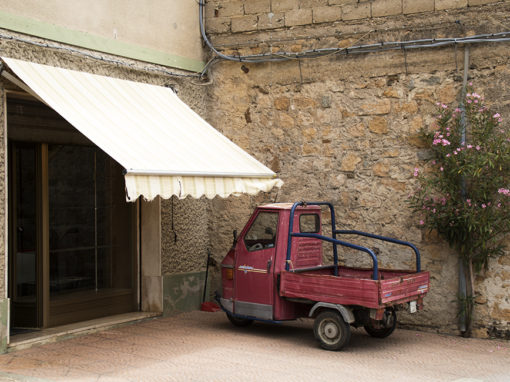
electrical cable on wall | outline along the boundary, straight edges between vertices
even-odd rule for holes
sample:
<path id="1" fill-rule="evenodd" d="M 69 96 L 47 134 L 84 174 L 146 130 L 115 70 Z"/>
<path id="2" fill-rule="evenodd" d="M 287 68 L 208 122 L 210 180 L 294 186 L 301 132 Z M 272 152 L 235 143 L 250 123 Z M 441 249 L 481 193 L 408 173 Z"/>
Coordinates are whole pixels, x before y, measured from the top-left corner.
<path id="1" fill-rule="evenodd" d="M 204 12 L 205 4 L 202 0 L 199 4 L 199 21 L 201 34 L 203 39 L 206 44 L 215 55 L 206 65 L 201 74 L 203 76 L 213 64 L 220 60 L 224 60 L 247 63 L 257 63 L 278 62 L 299 59 L 310 59 L 322 57 L 329 55 L 342 54 L 346 55 L 351 54 L 357 54 L 370 53 L 394 50 L 402 50 L 405 54 L 408 49 L 421 49 L 473 44 L 493 43 L 510 42 L 510 31 L 486 34 L 482 34 L 466 37 L 438 38 L 421 39 L 404 41 L 391 41 L 359 45 L 353 45 L 349 47 L 339 48 L 322 48 L 306 50 L 299 52 L 286 52 L 264 53 L 249 55 L 226 55 L 216 49 L 207 36 L 205 31 L 204 20 Z"/>

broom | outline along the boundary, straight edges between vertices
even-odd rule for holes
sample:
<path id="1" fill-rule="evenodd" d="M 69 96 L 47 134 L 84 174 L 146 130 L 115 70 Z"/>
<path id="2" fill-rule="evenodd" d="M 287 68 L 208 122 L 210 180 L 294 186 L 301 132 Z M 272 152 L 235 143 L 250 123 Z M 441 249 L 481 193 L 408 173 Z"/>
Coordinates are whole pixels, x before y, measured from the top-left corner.
<path id="1" fill-rule="evenodd" d="M 203 294 L 201 306 L 201 311 L 211 312 L 215 312 L 220 310 L 220 308 L 216 303 L 212 302 L 205 302 L 206 296 L 207 287 L 208 275 L 208 271 L 211 258 L 211 254 L 210 249 L 207 249 L 207 263 L 206 267 L 205 280 Z"/>

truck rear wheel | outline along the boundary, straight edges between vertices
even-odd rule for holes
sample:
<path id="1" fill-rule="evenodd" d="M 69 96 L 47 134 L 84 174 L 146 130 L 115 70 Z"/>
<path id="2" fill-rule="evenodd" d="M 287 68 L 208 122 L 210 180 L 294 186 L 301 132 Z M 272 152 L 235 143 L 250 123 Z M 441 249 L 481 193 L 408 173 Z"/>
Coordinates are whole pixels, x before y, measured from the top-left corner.
<path id="1" fill-rule="evenodd" d="M 321 347 L 327 350 L 339 350 L 345 346 L 349 342 L 351 335 L 350 327 L 343 319 L 339 313 L 331 310 L 321 312 L 315 319 L 314 324 L 314 333 L 315 337 L 320 343 Z"/>
<path id="2" fill-rule="evenodd" d="M 371 336 L 377 338 L 385 338 L 392 334 L 396 327 L 397 321 L 396 312 L 392 309 L 387 309 L 384 314 L 384 317 L 382 321 L 371 321 L 366 325 L 364 327 L 367 333 Z"/>
<path id="3" fill-rule="evenodd" d="M 240 327 L 244 327 L 248 326 L 252 324 L 253 320 L 236 317 L 228 313 L 226 313 L 229 320 L 234 326 Z"/>

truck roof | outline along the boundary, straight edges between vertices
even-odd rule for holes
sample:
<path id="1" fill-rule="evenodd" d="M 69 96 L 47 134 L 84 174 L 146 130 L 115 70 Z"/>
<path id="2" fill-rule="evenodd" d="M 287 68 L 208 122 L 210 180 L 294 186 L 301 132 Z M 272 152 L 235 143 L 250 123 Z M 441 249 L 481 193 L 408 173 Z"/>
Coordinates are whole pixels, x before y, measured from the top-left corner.
<path id="1" fill-rule="evenodd" d="M 259 206 L 259 208 L 266 208 L 277 209 L 290 210 L 292 207 L 294 203 L 269 203 L 271 204 L 267 204 Z M 311 206 L 306 206 L 306 208 L 315 209 L 320 209 L 320 207 L 315 205 Z M 301 206 L 297 208 L 303 208 Z"/>

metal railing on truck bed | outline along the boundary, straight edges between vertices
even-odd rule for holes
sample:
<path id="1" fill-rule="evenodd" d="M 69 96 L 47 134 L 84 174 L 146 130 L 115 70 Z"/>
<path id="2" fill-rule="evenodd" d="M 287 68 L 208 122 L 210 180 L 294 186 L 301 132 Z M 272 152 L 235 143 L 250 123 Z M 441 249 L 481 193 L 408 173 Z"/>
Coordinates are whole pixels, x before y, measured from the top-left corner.
<path id="1" fill-rule="evenodd" d="M 355 230 L 336 230 L 334 206 L 328 202 L 305 202 L 303 201 L 294 203 L 291 209 L 290 216 L 286 258 L 286 263 L 285 270 L 290 271 L 292 241 L 292 237 L 303 237 L 314 238 L 323 241 L 329 242 L 333 244 L 334 275 L 338 277 L 338 254 L 337 245 L 339 245 L 367 253 L 371 256 L 373 265 L 372 279 L 378 280 L 378 262 L 377 257 L 371 249 L 358 245 L 337 239 L 336 234 L 350 234 L 362 236 L 391 243 L 411 247 L 415 253 L 416 261 L 416 273 L 421 272 L 421 267 L 420 254 L 417 248 L 411 243 L 396 239 Z M 307 233 L 293 232 L 294 218 L 295 211 L 297 207 L 306 205 L 329 206 L 331 217 L 331 227 L 332 237 L 330 237 L 314 233 Z M 317 267 L 313 267 L 308 270 L 321 269 Z M 300 269 L 302 272 L 304 269 Z"/>

